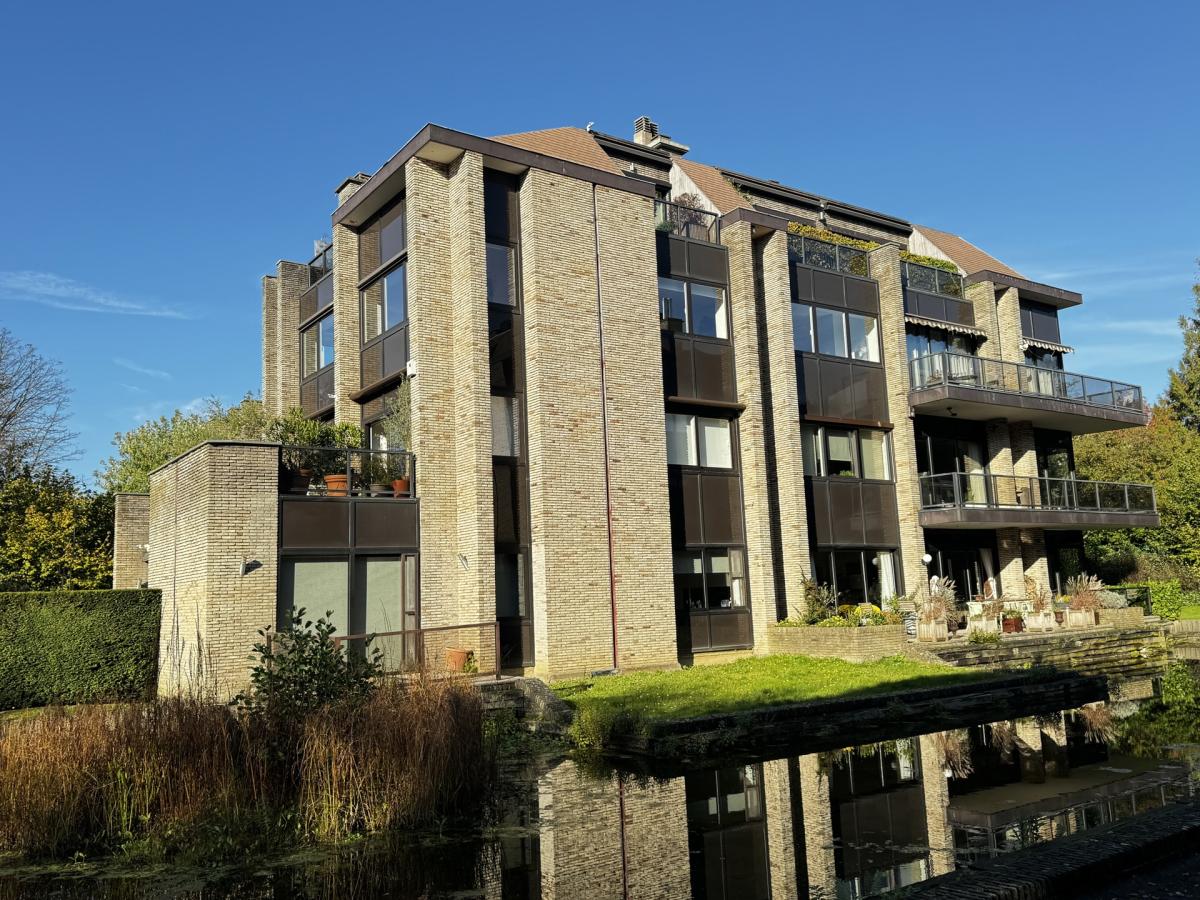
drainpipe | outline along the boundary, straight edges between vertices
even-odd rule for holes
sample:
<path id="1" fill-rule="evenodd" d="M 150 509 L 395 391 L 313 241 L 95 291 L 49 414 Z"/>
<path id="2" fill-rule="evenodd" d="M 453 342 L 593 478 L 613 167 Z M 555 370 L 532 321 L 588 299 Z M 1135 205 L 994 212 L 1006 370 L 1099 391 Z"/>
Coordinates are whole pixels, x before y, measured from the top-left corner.
<path id="1" fill-rule="evenodd" d="M 607 395 L 604 320 L 600 271 L 600 254 L 598 208 L 595 184 L 592 189 L 594 239 L 594 263 L 596 287 L 598 342 L 600 364 L 601 419 L 604 461 L 604 478 L 611 620 L 612 628 L 612 669 L 617 670 L 618 664 L 617 603 L 615 581 L 615 562 L 611 489 L 611 475 L 609 459 L 609 430 L 607 412 Z"/>

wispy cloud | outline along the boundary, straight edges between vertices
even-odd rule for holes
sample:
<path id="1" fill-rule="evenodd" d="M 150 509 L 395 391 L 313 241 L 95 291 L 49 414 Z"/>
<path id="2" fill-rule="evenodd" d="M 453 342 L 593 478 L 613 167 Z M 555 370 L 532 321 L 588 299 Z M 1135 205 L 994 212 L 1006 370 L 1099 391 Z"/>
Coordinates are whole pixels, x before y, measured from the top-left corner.
<path id="1" fill-rule="evenodd" d="M 64 310 L 105 314 L 178 319 L 191 318 L 188 314 L 174 307 L 150 301 L 131 300 L 74 280 L 50 273 L 27 271 L 0 271 L 0 299 L 16 302 L 31 303 Z"/>
<path id="2" fill-rule="evenodd" d="M 122 382 L 123 383 L 119 383 L 120 387 L 133 394 L 144 394 L 148 393 L 146 388 L 141 387 Z"/>
<path id="3" fill-rule="evenodd" d="M 169 372 L 144 366 L 124 358 L 117 357 L 112 360 L 114 364 L 135 373 L 149 377 L 162 380 L 169 380 L 173 377 Z"/>

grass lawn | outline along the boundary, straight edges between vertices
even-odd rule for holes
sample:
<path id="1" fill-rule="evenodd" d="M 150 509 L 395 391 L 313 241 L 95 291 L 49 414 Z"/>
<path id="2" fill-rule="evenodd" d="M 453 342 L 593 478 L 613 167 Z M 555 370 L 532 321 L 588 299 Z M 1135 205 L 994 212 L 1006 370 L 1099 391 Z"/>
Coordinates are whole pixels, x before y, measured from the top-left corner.
<path id="1" fill-rule="evenodd" d="M 751 657 L 723 665 L 704 665 L 673 671 L 635 673 L 574 680 L 551 685 L 555 693 L 577 711 L 572 735 L 579 746 L 601 747 L 614 731 L 637 732 L 654 722 L 741 711 L 796 702 L 877 695 L 979 680 L 995 676 L 991 673 L 915 661 L 899 656 L 867 663 L 789 655 Z"/>

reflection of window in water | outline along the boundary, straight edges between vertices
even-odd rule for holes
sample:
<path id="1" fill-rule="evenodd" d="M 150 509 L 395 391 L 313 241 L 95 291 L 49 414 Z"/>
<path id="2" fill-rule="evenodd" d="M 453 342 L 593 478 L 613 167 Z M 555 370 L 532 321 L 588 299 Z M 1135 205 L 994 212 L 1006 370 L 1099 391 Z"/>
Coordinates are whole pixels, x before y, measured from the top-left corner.
<path id="1" fill-rule="evenodd" d="M 685 776 L 692 896 L 704 900 L 764 900 L 770 896 L 765 813 L 763 803 L 761 766 L 754 765 L 693 773 Z"/>

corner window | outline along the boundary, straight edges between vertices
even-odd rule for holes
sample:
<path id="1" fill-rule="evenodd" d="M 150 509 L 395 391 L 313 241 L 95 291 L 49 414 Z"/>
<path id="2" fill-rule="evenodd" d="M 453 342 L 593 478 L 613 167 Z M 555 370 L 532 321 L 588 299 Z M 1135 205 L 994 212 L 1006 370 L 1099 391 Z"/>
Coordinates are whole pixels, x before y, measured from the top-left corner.
<path id="1" fill-rule="evenodd" d="M 850 358 L 874 362 L 880 362 L 879 342 L 877 320 L 873 317 L 851 313 L 847 315 L 849 330 L 849 340 Z"/>
<path id="2" fill-rule="evenodd" d="M 334 321 L 332 315 L 328 315 L 303 331 L 301 335 L 303 371 L 303 377 L 313 374 L 334 362 L 335 351 L 334 340 Z"/>
<path id="3" fill-rule="evenodd" d="M 803 471 L 805 475 L 823 477 L 825 472 L 823 448 L 820 441 L 820 430 L 815 427 L 806 425 L 801 427 L 801 436 L 803 459 Z"/>
<path id="4" fill-rule="evenodd" d="M 733 469 L 732 426 L 731 420 L 685 414 L 667 414 L 666 419 L 668 465 L 697 466 L 724 469 Z"/>
<path id="5" fill-rule="evenodd" d="M 359 234 L 359 267 L 360 277 L 366 277 L 383 265 L 396 257 L 406 249 L 405 199 L 401 198 L 379 215 Z"/>
<path id="6" fill-rule="evenodd" d="M 672 332 L 728 340 L 728 316 L 725 290 L 721 288 L 664 277 L 658 277 L 660 319 L 662 328 Z"/>
<path id="7" fill-rule="evenodd" d="M 792 316 L 794 348 L 797 352 L 815 352 L 815 345 L 814 341 L 812 308 L 809 304 L 792 303 Z"/>
<path id="8" fill-rule="evenodd" d="M 360 293 L 362 308 L 364 342 L 373 339 L 407 320 L 406 264 L 402 263 L 372 283 Z"/>
<path id="9" fill-rule="evenodd" d="M 747 604 L 744 551 L 737 548 L 721 548 L 698 551 L 677 551 L 674 557 L 674 579 L 677 604 L 684 609 L 695 611 L 744 608 Z"/>
<path id="10" fill-rule="evenodd" d="M 503 306 L 515 306 L 517 297 L 516 280 L 515 249 L 509 245 L 489 243 L 486 246 L 486 286 L 488 303 Z"/>
<path id="11" fill-rule="evenodd" d="M 798 352 L 815 353 L 876 363 L 881 362 L 878 318 L 800 303 L 792 303 L 794 349 Z"/>
<path id="12" fill-rule="evenodd" d="M 890 455 L 887 448 L 887 433 L 880 431 L 863 429 L 858 432 L 860 448 L 861 477 L 865 479 L 890 481 L 892 477 L 890 465 Z"/>

